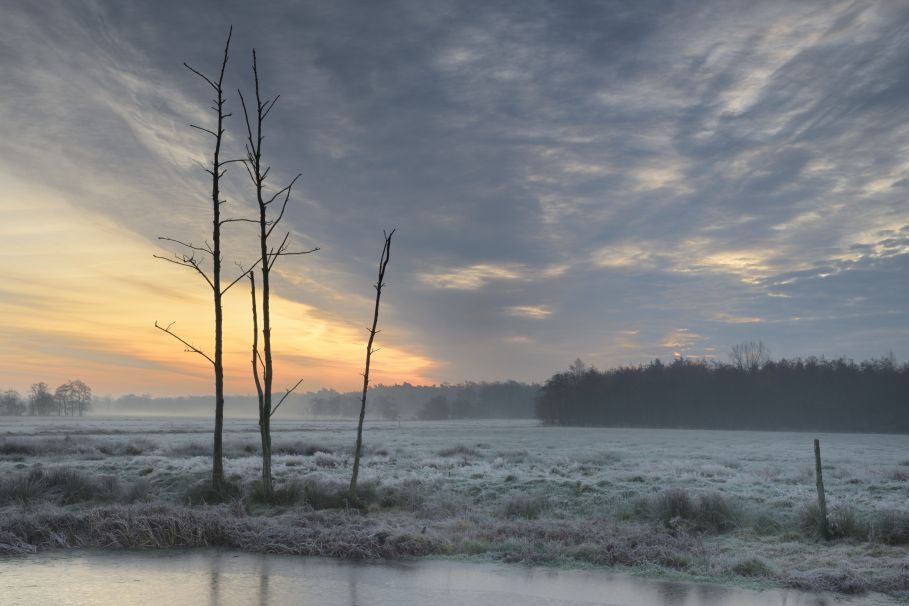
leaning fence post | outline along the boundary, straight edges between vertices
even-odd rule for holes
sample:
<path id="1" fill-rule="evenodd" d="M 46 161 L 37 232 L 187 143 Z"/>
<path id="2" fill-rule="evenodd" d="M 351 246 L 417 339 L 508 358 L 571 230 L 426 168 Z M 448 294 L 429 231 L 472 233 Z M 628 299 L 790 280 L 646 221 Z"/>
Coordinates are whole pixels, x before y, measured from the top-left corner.
<path id="1" fill-rule="evenodd" d="M 829 540 L 830 536 L 824 486 L 823 482 L 821 456 L 820 451 L 820 444 L 818 439 L 814 439 L 815 464 L 816 476 L 816 486 L 817 490 L 821 529 L 822 534 L 825 540 Z"/>

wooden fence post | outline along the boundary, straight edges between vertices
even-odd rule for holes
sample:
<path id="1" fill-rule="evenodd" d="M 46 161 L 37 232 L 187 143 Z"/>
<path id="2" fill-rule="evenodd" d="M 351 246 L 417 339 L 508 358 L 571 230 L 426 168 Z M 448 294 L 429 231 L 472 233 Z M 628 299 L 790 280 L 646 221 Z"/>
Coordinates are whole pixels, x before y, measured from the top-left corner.
<path id="1" fill-rule="evenodd" d="M 830 536 L 824 486 L 823 482 L 821 456 L 820 451 L 820 444 L 818 439 L 814 439 L 815 464 L 816 476 L 816 484 L 821 527 L 822 534 L 825 540 L 829 540 Z"/>

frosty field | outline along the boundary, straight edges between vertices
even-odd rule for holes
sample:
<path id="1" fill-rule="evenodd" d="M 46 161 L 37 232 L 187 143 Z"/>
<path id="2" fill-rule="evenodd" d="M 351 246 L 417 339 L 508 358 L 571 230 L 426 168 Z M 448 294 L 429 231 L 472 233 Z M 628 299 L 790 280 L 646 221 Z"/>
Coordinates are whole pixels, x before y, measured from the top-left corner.
<path id="1" fill-rule="evenodd" d="M 356 426 L 353 421 L 274 421 L 274 467 L 280 502 L 265 505 L 257 498 L 258 430 L 253 420 L 228 419 L 225 428 L 225 470 L 236 490 L 227 504 L 207 504 L 203 488 L 210 466 L 210 420 L 83 417 L 75 419 L 0 418 L 0 552 L 19 553 L 54 547 L 152 548 L 219 545 L 252 551 L 359 558 L 434 555 L 496 559 L 573 567 L 600 566 L 628 567 L 640 572 L 856 593 L 873 590 L 906 597 L 909 583 L 909 436 L 542 427 L 530 421 L 367 423 L 361 482 L 364 502 L 355 510 L 344 499 Z M 838 538 L 826 543 L 817 536 L 812 438 L 821 440 L 828 503 Z"/>

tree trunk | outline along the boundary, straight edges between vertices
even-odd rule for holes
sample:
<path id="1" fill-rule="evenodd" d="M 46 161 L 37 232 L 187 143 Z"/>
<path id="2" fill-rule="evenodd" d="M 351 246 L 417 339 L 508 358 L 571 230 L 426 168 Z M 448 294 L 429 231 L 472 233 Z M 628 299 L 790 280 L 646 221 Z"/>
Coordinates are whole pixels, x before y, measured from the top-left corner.
<path id="1" fill-rule="evenodd" d="M 198 246 L 170 238 L 162 237 L 158 239 L 176 243 L 189 251 L 172 259 L 165 257 L 156 257 L 194 270 L 204 279 L 213 292 L 215 350 L 213 358 L 170 330 L 173 323 L 165 327 L 155 322 L 155 327 L 170 335 L 182 343 L 189 352 L 199 354 L 212 364 L 215 384 L 215 423 L 213 439 L 211 484 L 214 490 L 220 494 L 223 483 L 223 443 L 224 387 L 223 352 L 223 324 L 222 297 L 226 289 L 221 289 L 221 228 L 223 224 L 220 213 L 220 207 L 223 202 L 220 198 L 220 180 L 225 171 L 220 160 L 221 147 L 224 131 L 224 119 L 230 115 L 224 112 L 223 80 L 228 59 L 232 28 L 228 32 L 219 73 L 217 80 L 211 79 L 184 62 L 185 67 L 201 78 L 214 90 L 216 97 L 211 108 L 218 116 L 215 130 L 194 125 L 190 126 L 214 137 L 211 169 L 205 169 L 211 176 L 212 228 L 212 245 Z M 203 262 L 196 258 L 196 253 L 212 255 L 212 273 L 210 278 L 203 268 Z M 83 415 L 83 408 L 80 402 L 79 415 Z"/>
<path id="2" fill-rule="evenodd" d="M 253 352 L 253 366 L 259 398 L 259 421 L 263 455 L 262 476 L 264 497 L 271 499 L 273 492 L 273 482 L 271 472 L 271 451 L 270 418 L 287 397 L 302 381 L 286 392 L 277 405 L 273 405 L 273 379 L 274 375 L 271 336 L 270 301 L 270 271 L 279 256 L 307 254 L 316 250 L 293 252 L 287 250 L 288 231 L 278 248 L 270 248 L 268 239 L 283 217 L 293 186 L 300 175 L 294 178 L 289 185 L 275 193 L 266 200 L 264 183 L 270 168 L 262 163 L 263 122 L 274 106 L 278 97 L 263 102 L 261 96 L 255 48 L 252 53 L 256 108 L 255 113 L 250 112 L 241 90 L 239 94 L 247 129 L 246 157 L 244 161 L 255 189 L 256 201 L 259 211 L 258 224 L 259 228 L 260 257 L 262 280 L 262 332 L 263 350 L 261 358 L 258 353 L 258 328 L 254 327 L 256 333 Z M 268 219 L 268 207 L 281 195 L 285 197 L 276 218 Z M 253 274 L 249 272 L 253 290 L 253 312 L 255 317 L 255 288 Z M 262 375 L 260 383 L 258 371 L 258 362 L 262 363 Z"/>
<path id="3" fill-rule="evenodd" d="M 353 465 L 348 498 L 351 505 L 355 504 L 357 500 L 357 484 L 360 460 L 361 458 L 363 425 L 365 417 L 366 401 L 369 382 L 369 375 L 373 345 L 375 338 L 382 290 L 386 268 L 390 258 L 390 251 L 391 239 L 395 231 L 393 230 L 385 236 L 385 241 L 379 263 L 378 279 L 375 285 L 376 294 L 373 319 L 366 348 L 365 366 L 363 376 L 363 385 Z"/>

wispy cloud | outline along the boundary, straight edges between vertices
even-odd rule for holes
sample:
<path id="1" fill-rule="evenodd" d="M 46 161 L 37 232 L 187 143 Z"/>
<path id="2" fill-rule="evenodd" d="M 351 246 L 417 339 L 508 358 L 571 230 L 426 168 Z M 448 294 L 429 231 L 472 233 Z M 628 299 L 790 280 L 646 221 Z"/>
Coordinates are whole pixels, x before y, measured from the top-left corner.
<path id="1" fill-rule="evenodd" d="M 506 313 L 511 316 L 524 317 L 534 319 L 543 319 L 547 318 L 553 314 L 553 310 L 547 306 L 535 305 L 519 305 L 517 306 L 511 306 L 506 308 Z"/>
<path id="2" fill-rule="evenodd" d="M 586 351 L 597 365 L 638 362 L 668 352 L 708 355 L 740 340 L 762 338 L 777 355 L 843 354 L 858 358 L 890 350 L 909 358 L 906 307 L 909 265 L 908 179 L 909 87 L 905 83 L 909 7 L 896 3 L 837 1 L 734 3 L 712 0 L 689 5 L 644 0 L 620 12 L 598 3 L 463 4 L 446 0 L 431 3 L 279 2 L 267 13 L 238 0 L 186 4 L 65 2 L 5 6 L 0 58 L 0 158 L 3 162 L 1 305 L 23 336 L 13 350 L 38 368 L 52 334 L 66 335 L 66 351 L 55 358 L 62 366 L 134 343 L 129 364 L 163 364 L 177 373 L 191 361 L 145 344 L 144 325 L 183 296 L 201 309 L 178 319 L 205 338 L 204 290 L 192 290 L 190 278 L 144 266 L 159 234 L 202 241 L 210 226 L 205 173 L 196 165 L 208 155 L 206 137 L 186 125 L 208 121 L 206 86 L 180 65 L 185 60 L 205 71 L 216 65 L 228 24 L 237 25 L 228 76 L 231 90 L 249 85 L 249 49 L 257 46 L 266 94 L 282 93 L 265 141 L 275 181 L 302 170 L 305 176 L 285 220 L 297 242 L 323 247 L 319 255 L 280 265 L 274 281 L 298 340 L 286 343 L 297 364 L 340 385 L 358 362 L 356 330 L 368 313 L 381 227 L 399 227 L 386 304 L 388 377 L 411 376 L 433 381 L 504 377 L 539 379 Z M 245 216 L 252 202 L 242 171 L 233 166 L 224 185 L 230 215 Z M 254 238 L 240 224 L 225 233 L 228 266 L 255 255 Z M 237 99 L 231 96 L 225 155 L 241 156 Z M 534 346 L 516 348 L 513 339 L 525 338 L 532 318 Z M 246 312 L 238 298 L 238 335 Z"/>

